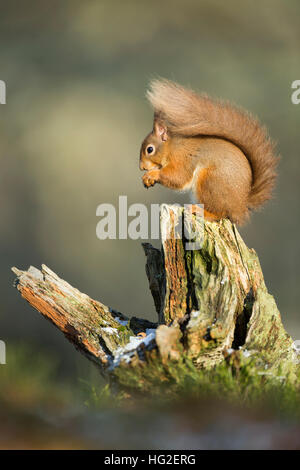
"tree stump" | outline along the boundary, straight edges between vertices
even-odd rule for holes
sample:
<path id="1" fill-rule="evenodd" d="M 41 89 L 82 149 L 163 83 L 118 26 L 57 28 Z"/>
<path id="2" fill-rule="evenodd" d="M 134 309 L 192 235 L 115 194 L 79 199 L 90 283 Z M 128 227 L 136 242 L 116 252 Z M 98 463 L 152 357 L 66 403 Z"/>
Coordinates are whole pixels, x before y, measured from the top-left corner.
<path id="1" fill-rule="evenodd" d="M 146 271 L 158 318 L 157 324 L 137 317 L 130 318 L 110 308 L 80 292 L 43 265 L 41 270 L 31 267 L 27 271 L 11 268 L 17 277 L 15 285 L 22 296 L 46 318 L 62 331 L 75 347 L 96 364 L 104 375 L 112 377 L 124 386 L 147 389 L 147 385 L 154 378 L 163 381 L 170 371 L 180 367 L 180 374 L 192 363 L 196 369 L 210 369 L 223 362 L 236 367 L 250 360 L 255 364 L 255 373 L 285 377 L 295 382 L 299 373 L 297 353 L 292 340 L 283 327 L 279 311 L 273 298 L 267 291 L 258 258 L 254 250 L 247 247 L 234 226 L 229 220 L 204 223 L 199 215 L 190 215 L 196 231 L 202 238 L 201 246 L 196 249 L 191 249 L 185 238 L 172 236 L 186 221 L 188 216 L 182 207 L 162 205 L 161 217 L 162 247 L 159 251 L 147 243 L 143 245 L 146 256 Z"/>

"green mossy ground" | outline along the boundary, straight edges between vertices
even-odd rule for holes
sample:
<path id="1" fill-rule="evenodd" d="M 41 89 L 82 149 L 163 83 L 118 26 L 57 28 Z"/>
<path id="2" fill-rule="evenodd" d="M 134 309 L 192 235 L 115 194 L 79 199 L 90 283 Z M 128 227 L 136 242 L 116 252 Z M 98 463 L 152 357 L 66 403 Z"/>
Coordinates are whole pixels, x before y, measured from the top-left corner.
<path id="1" fill-rule="evenodd" d="M 157 357 L 150 356 L 146 366 L 139 366 L 134 368 L 126 367 L 119 368 L 114 372 L 121 390 L 119 397 L 126 396 L 147 398 L 170 402 L 189 399 L 196 400 L 210 399 L 220 401 L 224 400 L 232 404 L 240 405 L 250 408 L 266 404 L 277 413 L 300 419 L 300 372 L 295 383 L 294 377 L 290 379 L 289 375 L 282 376 L 280 369 L 275 373 L 265 370 L 259 356 L 253 357 L 244 357 L 243 352 L 237 351 L 227 357 L 225 361 L 209 369 L 197 369 L 189 358 L 183 356 L 180 361 L 168 361 L 164 363 Z M 94 404 L 98 401 L 94 397 Z"/>

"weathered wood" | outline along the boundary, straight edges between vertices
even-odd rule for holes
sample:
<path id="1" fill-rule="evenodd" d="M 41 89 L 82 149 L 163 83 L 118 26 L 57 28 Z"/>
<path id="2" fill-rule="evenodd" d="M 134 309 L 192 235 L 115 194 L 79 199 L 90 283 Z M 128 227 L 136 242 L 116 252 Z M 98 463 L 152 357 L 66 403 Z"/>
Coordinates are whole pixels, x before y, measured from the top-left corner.
<path id="1" fill-rule="evenodd" d="M 135 335 L 147 328 L 155 328 L 156 325 L 146 320 L 133 317 L 131 320 L 121 313 L 116 311 L 89 297 L 75 288 L 59 277 L 46 266 L 42 265 L 41 271 L 31 266 L 27 271 L 22 271 L 16 268 L 11 268 L 17 276 L 15 286 L 23 297 L 47 319 L 51 321 L 74 345 L 77 349 L 98 365 L 100 366 L 102 371 L 106 370 L 112 363 L 119 348 L 124 347 L 129 341 L 130 337 Z"/>
<path id="2" fill-rule="evenodd" d="M 257 372 L 261 374 L 285 374 L 295 381 L 299 367 L 292 339 L 285 331 L 274 298 L 267 292 L 258 258 L 254 250 L 248 249 L 232 223 L 227 220 L 203 223 L 201 217 L 183 213 L 183 208 L 175 206 L 163 206 L 161 215 L 162 251 L 158 250 L 147 244 L 142 245 L 147 258 L 146 271 L 158 316 L 158 325 L 136 317 L 128 318 L 81 293 L 60 278 L 44 265 L 40 271 L 34 268 L 24 271 L 13 268 L 17 278 L 16 287 L 27 301 L 60 329 L 75 346 L 100 366 L 102 370 L 113 374 L 123 368 L 138 372 L 145 382 L 155 364 L 163 364 L 190 359 L 198 368 L 210 368 L 233 357 L 236 363 L 250 357 L 256 360 Z M 196 233 L 201 233 L 202 245 L 192 250 L 185 237 L 178 238 L 170 236 L 188 221 L 196 227 Z M 163 377 L 164 367 L 157 366 L 157 373 Z"/>

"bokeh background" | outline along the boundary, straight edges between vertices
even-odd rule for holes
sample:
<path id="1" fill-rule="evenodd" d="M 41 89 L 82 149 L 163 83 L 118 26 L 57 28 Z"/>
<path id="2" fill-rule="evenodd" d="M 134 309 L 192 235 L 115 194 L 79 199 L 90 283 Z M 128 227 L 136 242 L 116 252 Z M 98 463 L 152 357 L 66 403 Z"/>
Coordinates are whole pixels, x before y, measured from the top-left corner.
<path id="1" fill-rule="evenodd" d="M 67 382 L 75 395 L 79 381 L 97 380 L 93 367 L 73 349 L 59 333 L 22 300 L 12 286 L 14 276 L 10 271 L 11 265 L 23 268 L 44 263 L 76 287 L 106 304 L 127 314 L 155 319 L 154 306 L 148 289 L 140 241 L 122 240 L 101 241 L 96 238 L 96 207 L 105 201 L 117 205 L 119 195 L 128 195 L 128 203 L 187 202 L 186 197 L 158 186 L 148 191 L 143 188 L 138 163 L 140 142 L 152 127 L 152 112 L 145 99 L 145 91 L 151 78 L 162 76 L 233 102 L 250 110 L 266 124 L 282 156 L 275 198 L 262 212 L 256 214 L 241 232 L 247 244 L 255 248 L 260 257 L 267 285 L 279 305 L 284 325 L 296 340 L 300 337 L 299 301 L 299 277 L 300 107 L 291 103 L 291 83 L 299 78 L 300 4 L 297 0 L 262 0 L 258 3 L 248 0 L 169 0 L 161 1 L 127 0 L 17 1 L 0 1 L 0 78 L 7 84 L 7 105 L 0 105 L 0 198 L 1 216 L 0 239 L 0 280 L 1 292 L 0 315 L 0 338 L 7 343 L 7 366 L 0 366 L 0 386 L 5 397 L 11 396 L 18 415 L 27 376 L 32 377 L 33 367 L 38 368 L 36 383 L 48 382 L 38 378 L 48 362 L 56 362 L 53 380 L 58 388 Z M 26 404 L 43 403 L 45 392 L 30 385 Z M 35 364 L 38 357 L 43 357 L 46 363 Z"/>

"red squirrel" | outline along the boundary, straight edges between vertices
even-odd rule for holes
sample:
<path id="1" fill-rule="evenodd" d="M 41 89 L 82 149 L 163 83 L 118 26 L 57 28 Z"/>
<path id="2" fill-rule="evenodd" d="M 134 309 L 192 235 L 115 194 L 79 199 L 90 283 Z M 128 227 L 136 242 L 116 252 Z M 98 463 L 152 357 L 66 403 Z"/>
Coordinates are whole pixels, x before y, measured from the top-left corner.
<path id="1" fill-rule="evenodd" d="M 158 183 L 166 187 L 182 191 L 191 191 L 196 202 L 204 204 L 204 216 L 206 220 L 217 221 L 223 218 L 229 218 L 233 223 L 242 224 L 247 220 L 250 211 L 259 207 L 271 197 L 276 177 L 277 158 L 274 152 L 274 145 L 267 133 L 254 116 L 226 102 L 214 100 L 203 94 L 199 95 L 173 82 L 164 79 L 152 81 L 147 97 L 154 109 L 154 119 L 153 130 L 146 137 L 141 145 L 140 158 L 140 170 L 147 170 L 142 179 L 144 186 L 148 188 Z"/>

